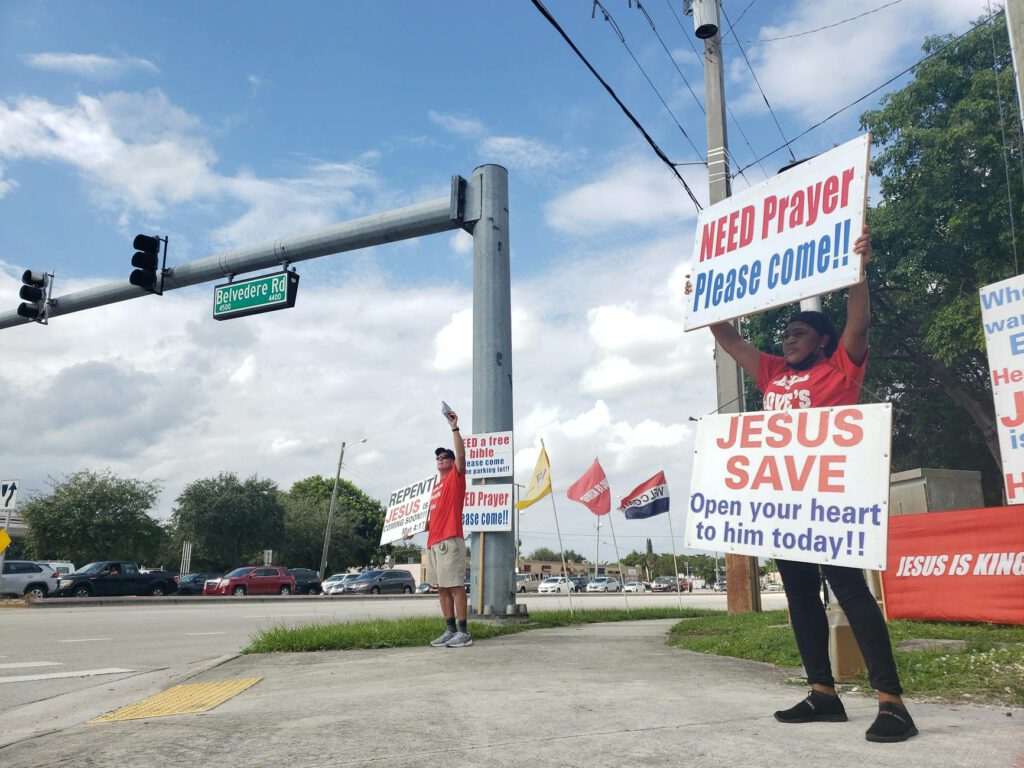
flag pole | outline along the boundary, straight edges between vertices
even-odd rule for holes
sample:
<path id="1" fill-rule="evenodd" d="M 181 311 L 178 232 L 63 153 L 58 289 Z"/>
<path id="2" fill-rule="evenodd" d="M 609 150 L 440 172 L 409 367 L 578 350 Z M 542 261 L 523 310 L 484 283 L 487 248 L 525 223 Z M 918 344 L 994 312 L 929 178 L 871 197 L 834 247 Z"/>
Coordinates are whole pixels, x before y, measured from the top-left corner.
<path id="1" fill-rule="evenodd" d="M 617 545 L 612 518 L 612 513 L 609 511 L 608 515 L 609 519 L 609 526 L 611 530 L 616 557 L 620 570 L 619 575 L 623 588 L 622 594 L 624 601 L 627 613 L 630 613 L 630 610 L 627 596 L 624 589 L 625 583 L 623 573 L 623 568 Z"/>
<path id="2" fill-rule="evenodd" d="M 680 611 L 682 612 L 683 608 L 681 597 L 682 591 L 679 586 L 679 572 L 675 544 L 674 533 L 671 518 L 671 509 L 666 513 L 668 518 L 672 548 L 673 560 L 675 572 L 675 581 Z"/>
<path id="3" fill-rule="evenodd" d="M 553 492 L 548 494 L 551 499 L 559 545 L 561 559 L 563 571 L 562 575 L 566 580 L 566 584 L 571 584 L 566 569 L 566 565 L 563 546 L 560 533 L 560 529 L 557 518 L 557 511 L 555 505 Z M 572 589 L 571 585 L 567 594 L 571 614 L 574 615 L 574 611 L 572 601 Z"/>

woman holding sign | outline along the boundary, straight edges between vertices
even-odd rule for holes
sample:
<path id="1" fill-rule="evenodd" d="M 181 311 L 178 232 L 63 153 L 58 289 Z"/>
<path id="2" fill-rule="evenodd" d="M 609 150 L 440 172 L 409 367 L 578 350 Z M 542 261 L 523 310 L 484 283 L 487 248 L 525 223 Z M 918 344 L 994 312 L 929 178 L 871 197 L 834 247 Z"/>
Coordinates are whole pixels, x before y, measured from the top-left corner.
<path id="1" fill-rule="evenodd" d="M 867 363 L 870 304 L 866 279 L 849 288 L 846 325 L 840 337 L 827 315 L 807 310 L 795 313 L 786 327 L 781 357 L 763 353 L 744 340 L 730 322 L 709 326 L 717 342 L 755 382 L 764 397 L 764 410 L 784 410 L 857 404 Z M 866 663 L 871 684 L 878 691 L 879 713 L 865 735 L 868 741 L 889 742 L 904 741 L 919 732 L 901 699 L 902 694 L 885 620 L 859 569 L 828 565 L 820 566 L 848 620 Z M 818 564 L 776 560 L 789 604 L 792 627 L 811 689 L 806 699 L 789 709 L 775 712 L 775 718 L 783 723 L 832 722 L 848 720 L 836 691 L 828 653 L 829 630 L 825 609 L 819 594 L 820 576 Z M 866 265 L 872 253 L 867 227 L 852 248 Z"/>

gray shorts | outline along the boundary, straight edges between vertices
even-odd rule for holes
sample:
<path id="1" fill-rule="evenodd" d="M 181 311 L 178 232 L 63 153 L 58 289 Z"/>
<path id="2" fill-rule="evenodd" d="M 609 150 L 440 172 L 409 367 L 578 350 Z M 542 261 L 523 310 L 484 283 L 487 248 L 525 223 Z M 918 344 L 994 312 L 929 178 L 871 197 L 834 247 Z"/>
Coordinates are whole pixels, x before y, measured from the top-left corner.
<path id="1" fill-rule="evenodd" d="M 466 568 L 466 547 L 464 539 L 457 537 L 453 537 L 436 543 L 429 548 L 427 559 L 427 582 L 435 584 L 440 588 L 464 587 Z"/>

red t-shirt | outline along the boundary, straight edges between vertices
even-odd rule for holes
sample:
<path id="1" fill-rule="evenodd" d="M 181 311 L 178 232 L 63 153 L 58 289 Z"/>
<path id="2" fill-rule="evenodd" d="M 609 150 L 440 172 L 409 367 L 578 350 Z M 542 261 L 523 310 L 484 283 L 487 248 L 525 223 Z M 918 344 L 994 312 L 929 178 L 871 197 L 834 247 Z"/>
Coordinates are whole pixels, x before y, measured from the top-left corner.
<path id="1" fill-rule="evenodd" d="M 463 512 L 466 490 L 466 476 L 453 467 L 447 476 L 434 485 L 431 497 L 428 516 L 429 531 L 427 544 L 428 548 L 437 542 L 454 537 L 464 538 L 463 523 Z"/>
<path id="2" fill-rule="evenodd" d="M 853 363 L 841 342 L 831 357 L 820 361 L 807 370 L 799 371 L 792 369 L 783 358 L 762 353 L 759 359 L 759 369 L 756 384 L 757 389 L 764 393 L 764 410 L 784 410 L 857 404 L 866 369 L 867 355 L 860 365 Z"/>

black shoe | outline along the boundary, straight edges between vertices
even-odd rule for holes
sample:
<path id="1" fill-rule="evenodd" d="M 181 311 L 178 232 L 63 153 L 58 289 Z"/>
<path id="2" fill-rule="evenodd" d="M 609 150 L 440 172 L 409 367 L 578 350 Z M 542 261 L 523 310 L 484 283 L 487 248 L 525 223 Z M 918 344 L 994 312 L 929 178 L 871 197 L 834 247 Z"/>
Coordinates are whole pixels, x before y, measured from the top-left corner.
<path id="1" fill-rule="evenodd" d="M 873 742 L 902 742 L 919 733 L 906 708 L 898 704 L 887 702 L 880 702 L 878 715 L 873 723 L 866 732 L 866 740 Z"/>
<path id="2" fill-rule="evenodd" d="M 848 720 L 843 704 L 837 695 L 830 695 L 811 689 L 807 698 L 790 709 L 777 711 L 774 714 L 775 719 L 783 723 L 830 722 L 844 722 Z"/>

